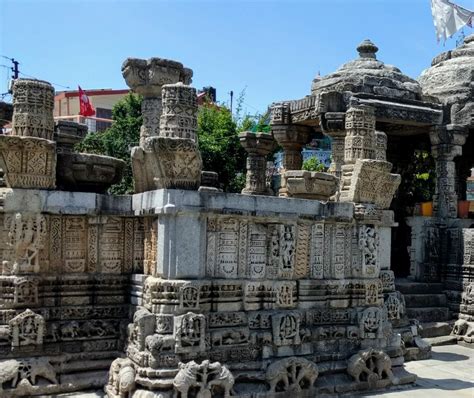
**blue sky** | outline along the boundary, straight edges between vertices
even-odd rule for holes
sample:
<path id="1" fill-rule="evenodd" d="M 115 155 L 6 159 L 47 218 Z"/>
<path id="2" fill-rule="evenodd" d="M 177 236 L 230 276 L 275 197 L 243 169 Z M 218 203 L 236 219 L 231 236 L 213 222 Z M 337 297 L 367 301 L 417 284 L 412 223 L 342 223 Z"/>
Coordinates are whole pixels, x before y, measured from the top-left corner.
<path id="1" fill-rule="evenodd" d="M 365 38 L 370 38 L 380 49 L 377 57 L 387 63 L 396 65 L 406 74 L 416 78 L 436 54 L 454 47 L 455 40 L 448 40 L 445 46 L 436 42 L 429 0 L 262 0 L 258 1 L 194 0 L 155 1 L 133 0 L 60 0 L 54 1 L 32 0 L 0 0 L 0 54 L 18 59 L 23 73 L 76 89 L 78 84 L 85 88 L 126 88 L 120 69 L 124 59 L 128 57 L 146 58 L 155 56 L 177 60 L 194 70 L 194 86 L 198 88 L 208 85 L 216 87 L 219 101 L 228 102 L 230 89 L 236 94 L 245 89 L 244 107 L 248 113 L 263 112 L 272 101 L 301 98 L 309 93 L 311 81 L 318 71 L 323 75 L 332 72 L 343 63 L 356 57 L 355 47 Z M 0 66 L 0 93 L 7 91 L 7 82 L 10 71 Z M 454 0 L 460 5 L 474 10 L 474 0 Z M 0 65 L 9 65 L 8 59 L 0 58 Z M 469 28 L 465 28 L 466 35 L 474 31 Z"/>

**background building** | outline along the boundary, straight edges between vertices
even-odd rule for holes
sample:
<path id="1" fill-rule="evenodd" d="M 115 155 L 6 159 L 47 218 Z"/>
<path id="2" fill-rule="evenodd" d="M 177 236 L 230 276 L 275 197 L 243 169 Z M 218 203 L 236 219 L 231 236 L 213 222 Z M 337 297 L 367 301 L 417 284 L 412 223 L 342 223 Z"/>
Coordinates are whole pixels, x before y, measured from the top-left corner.
<path id="1" fill-rule="evenodd" d="M 55 96 L 54 115 L 55 120 L 64 119 L 84 123 L 88 126 L 90 132 L 102 131 L 111 126 L 112 120 L 112 109 L 115 104 L 128 94 L 129 89 L 122 89 L 118 90 L 108 89 L 95 89 L 91 90 L 84 90 L 91 101 L 96 111 L 96 115 L 91 117 L 84 117 L 79 114 L 79 90 L 69 91 L 58 91 Z"/>

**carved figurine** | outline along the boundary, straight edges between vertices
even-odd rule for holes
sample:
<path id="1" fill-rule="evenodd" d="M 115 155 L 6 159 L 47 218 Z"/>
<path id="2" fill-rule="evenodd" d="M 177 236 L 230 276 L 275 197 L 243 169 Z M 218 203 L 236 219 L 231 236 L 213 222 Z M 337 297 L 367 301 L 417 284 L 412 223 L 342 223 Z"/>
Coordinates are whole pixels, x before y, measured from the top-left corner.
<path id="1" fill-rule="evenodd" d="M 47 358 L 30 358 L 32 359 L 14 360 L 10 360 L 0 361 L 0 391 L 4 390 L 2 384 L 11 380 L 12 389 L 16 387 L 18 380 L 26 379 L 33 385 L 35 385 L 37 377 L 42 377 L 54 384 L 58 384 L 56 376 L 56 372 L 52 365 L 49 362 Z"/>
<path id="2" fill-rule="evenodd" d="M 162 335 L 154 334 L 146 337 L 145 342 L 146 347 L 154 357 L 158 356 L 161 351 L 169 351 L 174 350 L 175 344 L 175 340 L 174 336 L 170 335 Z"/>
<path id="3" fill-rule="evenodd" d="M 117 358 L 112 362 L 109 373 L 108 385 L 106 387 L 106 391 L 109 389 L 116 396 L 122 398 L 126 398 L 131 397 L 133 392 L 135 388 L 135 370 L 133 366 L 133 362 L 127 358 Z"/>
<path id="4" fill-rule="evenodd" d="M 374 350 L 376 349 L 371 349 L 364 350 L 352 356 L 348 361 L 348 366 L 347 371 L 354 379 L 358 383 L 365 381 L 373 383 L 384 378 L 387 378 L 391 380 L 393 384 L 398 384 L 398 380 L 394 376 L 391 369 L 392 364 L 389 356 L 381 350 Z"/>
<path id="5" fill-rule="evenodd" d="M 310 361 L 304 358 L 291 357 L 273 363 L 267 368 L 266 375 L 266 380 L 270 387 L 270 392 L 285 391 L 299 391 L 312 388 L 319 374 L 317 365 Z"/>
<path id="6" fill-rule="evenodd" d="M 233 376 L 226 366 L 221 365 L 219 362 L 212 363 L 208 360 L 204 360 L 201 364 L 197 364 L 194 360 L 185 364 L 179 363 L 179 370 L 173 381 L 173 385 L 175 390 L 175 398 L 188 398 L 188 393 L 191 388 L 197 388 L 198 390 L 196 397 L 201 398 L 209 398 L 213 396 L 213 391 L 216 386 L 224 392 L 224 398 L 229 398 L 235 381 Z"/>

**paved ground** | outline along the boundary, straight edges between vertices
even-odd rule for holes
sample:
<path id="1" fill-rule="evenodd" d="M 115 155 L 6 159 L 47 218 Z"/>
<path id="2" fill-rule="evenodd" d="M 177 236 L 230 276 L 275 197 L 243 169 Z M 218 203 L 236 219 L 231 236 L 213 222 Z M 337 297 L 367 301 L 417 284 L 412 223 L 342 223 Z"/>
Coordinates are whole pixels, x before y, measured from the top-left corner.
<path id="1" fill-rule="evenodd" d="M 474 349 L 467 348 L 457 345 L 433 347 L 432 359 L 412 362 L 408 362 L 405 366 L 406 370 L 417 375 L 417 381 L 415 386 L 401 391 L 393 391 L 385 393 L 366 395 L 367 397 L 408 398 L 458 398 L 474 398 Z"/>
<path id="2" fill-rule="evenodd" d="M 410 362 L 406 363 L 406 370 L 419 376 L 415 386 L 398 390 L 394 390 L 384 393 L 378 393 L 361 396 L 372 397 L 403 398 L 474 398 L 474 350 L 457 345 L 433 347 L 433 352 L 432 359 L 428 360 Z M 71 394 L 60 395 L 56 397 L 94 398 L 98 398 L 104 395 L 100 392 L 95 393 Z"/>

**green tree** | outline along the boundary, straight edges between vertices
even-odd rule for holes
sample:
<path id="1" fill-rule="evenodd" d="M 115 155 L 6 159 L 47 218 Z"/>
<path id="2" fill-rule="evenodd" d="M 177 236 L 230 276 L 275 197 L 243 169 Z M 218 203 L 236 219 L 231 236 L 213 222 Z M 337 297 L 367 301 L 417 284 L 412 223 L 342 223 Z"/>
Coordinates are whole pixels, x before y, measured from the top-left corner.
<path id="1" fill-rule="evenodd" d="M 130 93 L 117 103 L 112 110 L 112 118 L 114 122 L 111 127 L 102 132 L 94 133 L 90 133 L 77 145 L 76 149 L 83 152 L 99 154 L 116 157 L 125 161 L 126 165 L 121 183 L 112 186 L 109 191 L 111 194 L 124 194 L 133 192 L 133 181 L 130 152 L 131 147 L 138 145 L 140 133 L 140 127 L 142 123 L 141 109 L 142 97 L 138 95 Z"/>
<path id="2" fill-rule="evenodd" d="M 225 192 L 240 192 L 245 181 L 244 177 L 246 160 L 246 153 L 240 144 L 238 136 L 239 128 L 237 124 L 234 120 L 230 111 L 227 107 L 208 104 L 200 107 L 198 114 L 198 131 L 199 145 L 203 162 L 203 170 L 214 171 L 219 174 L 219 180 Z"/>

